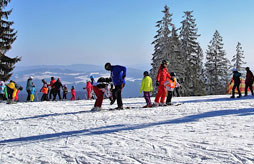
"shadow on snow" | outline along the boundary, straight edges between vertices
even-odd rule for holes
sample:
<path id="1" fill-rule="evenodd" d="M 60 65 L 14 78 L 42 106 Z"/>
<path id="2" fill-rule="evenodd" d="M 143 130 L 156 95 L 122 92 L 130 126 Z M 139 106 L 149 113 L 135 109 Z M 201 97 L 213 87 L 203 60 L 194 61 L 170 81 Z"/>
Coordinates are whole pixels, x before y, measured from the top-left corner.
<path id="1" fill-rule="evenodd" d="M 192 103 L 207 102 L 211 102 L 226 101 L 232 101 L 241 100 L 245 100 L 254 99 L 254 96 L 244 96 L 240 98 L 230 98 L 231 95 L 230 94 L 228 98 L 224 97 L 225 98 L 220 98 L 204 99 L 189 100 L 183 101 L 179 101 L 179 103 Z"/>
<path id="2" fill-rule="evenodd" d="M 254 115 L 254 108 L 245 108 L 243 109 L 237 109 L 239 110 L 234 109 L 215 111 L 206 112 L 204 113 L 187 116 L 180 118 L 171 120 L 167 120 L 158 122 L 141 124 L 122 124 L 106 126 L 102 127 L 94 128 L 79 130 L 62 132 L 50 134 L 45 134 L 33 136 L 16 138 L 12 139 L 0 140 L 0 144 L 10 143 L 25 142 L 31 142 L 47 140 L 51 140 L 61 138 L 78 136 L 85 135 L 99 135 L 115 133 L 123 131 L 135 130 L 140 129 L 148 128 L 150 127 L 163 125 L 178 124 L 192 122 L 211 117 L 216 117 L 220 116 L 233 115 L 241 116 Z"/>

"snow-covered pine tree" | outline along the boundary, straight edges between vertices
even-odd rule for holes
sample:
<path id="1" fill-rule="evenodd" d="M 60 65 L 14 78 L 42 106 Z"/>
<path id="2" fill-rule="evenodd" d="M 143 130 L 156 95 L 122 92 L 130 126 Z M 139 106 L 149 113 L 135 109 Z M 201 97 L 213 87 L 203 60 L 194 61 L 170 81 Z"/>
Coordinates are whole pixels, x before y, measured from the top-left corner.
<path id="1" fill-rule="evenodd" d="M 225 94 L 226 92 L 226 88 L 228 80 L 229 82 L 229 77 L 230 61 L 226 58 L 226 54 L 223 48 L 223 40 L 218 31 L 216 30 L 213 36 L 213 38 L 210 42 L 210 45 L 208 45 L 208 49 L 206 52 L 206 61 L 205 65 L 206 79 L 206 83 L 208 94 Z"/>
<path id="2" fill-rule="evenodd" d="M 170 56 L 169 54 L 168 58 L 169 62 L 168 68 L 169 72 L 175 72 L 178 81 L 181 85 L 180 95 L 185 95 L 186 89 L 185 83 L 183 83 L 183 79 L 185 71 L 185 67 L 184 69 L 183 64 L 185 62 L 185 58 L 184 58 L 182 49 L 181 48 L 181 43 L 178 34 L 177 35 L 177 30 L 173 24 L 172 31 L 170 38 L 169 51 Z"/>
<path id="3" fill-rule="evenodd" d="M 203 64 L 202 62 L 203 58 L 203 54 L 200 46 L 198 42 L 197 43 L 197 38 L 201 35 L 197 34 L 198 28 L 197 30 L 195 20 L 193 16 L 193 14 L 192 16 L 193 11 L 186 11 L 184 16 L 183 15 L 184 20 L 181 22 L 182 26 L 180 28 L 180 32 L 181 48 L 184 54 L 184 59 L 186 60 L 182 63 L 182 67 L 183 65 L 185 71 L 184 76 L 184 83 L 186 88 L 186 92 L 185 95 L 202 95 L 204 92 L 202 85 L 203 87 L 202 81 L 203 83 L 202 76 Z"/>
<path id="4" fill-rule="evenodd" d="M 4 10 L 10 2 L 12 0 L 1 0 L 0 3 L 0 80 L 5 81 L 6 81 L 10 78 L 12 74 L 11 71 L 15 68 L 14 65 L 16 62 L 20 61 L 20 58 L 17 57 L 13 58 L 8 57 L 5 55 L 7 51 L 11 49 L 11 47 L 12 43 L 16 40 L 16 36 L 17 32 L 12 28 L 10 27 L 12 26 L 14 22 L 10 21 L 8 21 L 8 18 L 12 11 L 13 10 L 6 11 Z"/>
<path id="5" fill-rule="evenodd" d="M 158 28 L 157 33 L 158 34 L 154 36 L 155 40 L 151 43 L 154 45 L 154 50 L 151 66 L 152 64 L 152 68 L 150 71 L 151 79 L 152 77 L 153 81 L 156 81 L 156 77 L 158 72 L 158 70 L 163 59 L 167 59 L 169 55 L 170 34 L 171 32 L 169 28 L 173 24 L 171 23 L 172 19 L 171 16 L 173 15 L 169 13 L 169 7 L 167 6 L 165 6 L 163 11 L 164 15 L 162 19 L 163 20 L 157 21 L 156 27 Z M 155 94 L 156 90 L 154 90 L 154 92 Z M 156 84 L 154 83 L 153 83 L 154 85 Z M 154 88 L 156 88 L 155 85 Z"/>
<path id="6" fill-rule="evenodd" d="M 231 63 L 232 63 L 234 68 L 235 68 L 239 71 L 245 70 L 244 69 L 243 65 L 247 63 L 243 61 L 245 57 L 244 56 L 244 50 L 243 52 L 241 44 L 239 41 L 236 47 L 236 54 L 234 55 L 232 61 L 231 59 Z"/>

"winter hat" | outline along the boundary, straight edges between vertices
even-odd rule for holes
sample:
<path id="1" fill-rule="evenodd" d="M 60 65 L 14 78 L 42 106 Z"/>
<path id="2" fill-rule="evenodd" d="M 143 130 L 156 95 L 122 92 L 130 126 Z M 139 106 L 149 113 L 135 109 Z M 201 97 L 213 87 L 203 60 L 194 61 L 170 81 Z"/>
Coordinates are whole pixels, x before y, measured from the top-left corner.
<path id="1" fill-rule="evenodd" d="M 59 77 L 57 80 L 60 81 L 61 81 Z"/>
<path id="2" fill-rule="evenodd" d="M 162 64 L 164 64 L 168 65 L 168 61 L 166 60 L 162 60 Z"/>
<path id="3" fill-rule="evenodd" d="M 31 77 L 30 75 L 29 79 L 33 79 L 32 75 Z"/>
<path id="4" fill-rule="evenodd" d="M 233 73 L 234 72 L 238 70 L 235 68 L 232 69 Z"/>
<path id="5" fill-rule="evenodd" d="M 142 74 L 145 76 L 148 76 L 149 75 L 148 71 L 146 71 Z"/>
<path id="6" fill-rule="evenodd" d="M 91 74 L 90 79 L 94 79 L 94 76 L 92 75 Z"/>
<path id="7" fill-rule="evenodd" d="M 246 70 L 250 70 L 249 67 L 246 67 Z"/>

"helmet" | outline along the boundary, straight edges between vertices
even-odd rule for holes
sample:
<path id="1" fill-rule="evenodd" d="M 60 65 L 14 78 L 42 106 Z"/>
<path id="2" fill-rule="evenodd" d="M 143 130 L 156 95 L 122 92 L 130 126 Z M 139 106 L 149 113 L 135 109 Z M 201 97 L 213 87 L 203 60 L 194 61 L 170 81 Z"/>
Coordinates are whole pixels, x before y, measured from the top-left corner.
<path id="1" fill-rule="evenodd" d="M 248 67 L 246 67 L 246 70 L 250 70 L 250 68 Z"/>
<path id="2" fill-rule="evenodd" d="M 111 70 L 111 64 L 109 62 L 105 64 L 105 69 L 107 70 Z"/>
<path id="3" fill-rule="evenodd" d="M 234 72 L 238 70 L 235 68 L 232 69 L 233 73 Z"/>
<path id="4" fill-rule="evenodd" d="M 168 65 L 168 61 L 166 60 L 162 60 L 162 64 L 164 64 Z"/>
<path id="5" fill-rule="evenodd" d="M 171 71 L 170 76 L 176 76 L 176 75 L 173 71 L 172 73 Z"/>
<path id="6" fill-rule="evenodd" d="M 92 75 L 91 74 L 90 79 L 94 79 L 94 76 Z"/>
<path id="7" fill-rule="evenodd" d="M 148 76 L 149 75 L 148 71 L 146 71 L 142 74 L 145 76 Z"/>

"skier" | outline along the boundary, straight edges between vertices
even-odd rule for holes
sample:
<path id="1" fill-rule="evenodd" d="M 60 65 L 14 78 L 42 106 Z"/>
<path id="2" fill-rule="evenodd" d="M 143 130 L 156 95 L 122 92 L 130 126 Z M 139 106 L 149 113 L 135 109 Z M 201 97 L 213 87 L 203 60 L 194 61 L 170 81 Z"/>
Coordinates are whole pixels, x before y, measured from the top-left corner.
<path id="1" fill-rule="evenodd" d="M 8 102 L 6 103 L 14 103 L 15 97 L 16 97 L 17 89 L 15 86 L 15 82 L 11 80 L 10 80 L 9 84 L 5 87 L 7 87 Z"/>
<path id="2" fill-rule="evenodd" d="M 31 95 L 33 84 L 33 80 L 32 82 L 33 77 L 31 76 L 30 76 L 27 81 L 26 90 L 28 94 L 27 99 L 28 102 L 31 101 Z"/>
<path id="3" fill-rule="evenodd" d="M 30 97 L 31 95 L 30 100 L 30 101 L 34 101 L 36 91 L 35 90 L 35 85 L 32 86 L 31 94 Z"/>
<path id="4" fill-rule="evenodd" d="M 113 97 L 110 104 L 112 105 L 115 101 L 117 98 L 117 105 L 118 105 L 116 109 L 123 109 L 122 97 L 121 92 L 122 94 L 122 88 L 124 87 L 125 83 L 126 71 L 126 67 L 118 65 L 111 65 L 110 63 L 106 63 L 105 66 L 105 68 L 106 70 L 111 72 L 111 77 L 113 82 L 114 88 L 112 91 L 112 97 Z"/>
<path id="5" fill-rule="evenodd" d="M 240 98 L 241 96 L 240 88 L 239 88 L 241 80 L 240 82 L 240 79 L 241 73 L 238 72 L 236 68 L 234 68 L 232 69 L 233 73 L 233 77 L 230 83 L 231 84 L 233 80 L 234 82 L 234 84 L 232 90 L 232 96 L 229 98 L 235 98 L 235 88 L 237 88 L 237 90 L 239 94 L 240 95 L 236 98 Z"/>
<path id="6" fill-rule="evenodd" d="M 87 99 L 90 100 L 91 98 L 91 92 L 93 87 L 90 81 L 87 81 L 86 87 L 87 93 Z"/>
<path id="7" fill-rule="evenodd" d="M 16 83 L 15 82 L 15 87 L 17 90 L 16 95 L 14 100 L 17 102 L 19 101 L 19 97 L 18 96 L 19 92 L 23 90 L 23 87 L 20 85 Z"/>
<path id="8" fill-rule="evenodd" d="M 246 70 L 247 74 L 246 72 L 245 87 L 245 96 L 249 95 L 248 94 L 248 89 L 249 87 L 252 95 L 253 96 L 254 95 L 253 92 L 253 88 L 252 87 L 254 79 L 253 73 L 250 71 L 249 67 L 246 67 Z"/>
<path id="9" fill-rule="evenodd" d="M 76 100 L 75 91 L 75 89 L 73 85 L 71 89 L 72 96 L 70 100 L 73 101 L 71 100 Z"/>
<path id="10" fill-rule="evenodd" d="M 67 97 L 68 89 L 66 85 L 64 85 L 63 88 L 63 100 L 67 100 Z"/>
<path id="11" fill-rule="evenodd" d="M 142 74 L 144 75 L 141 85 L 140 89 L 140 93 L 142 93 L 143 90 L 144 97 L 147 104 L 142 108 L 148 108 L 152 107 L 151 101 L 150 98 L 150 92 L 153 91 L 152 80 L 150 76 L 149 75 L 148 71 L 146 71 Z"/>
<path id="12" fill-rule="evenodd" d="M 57 94 L 58 96 L 60 101 L 62 99 L 61 96 L 60 92 L 62 87 L 64 86 L 62 85 L 61 81 L 59 77 L 55 83 L 54 83 L 52 87 L 53 91 L 53 97 L 54 95 L 53 100 L 54 102 L 56 99 Z"/>
<path id="13" fill-rule="evenodd" d="M 109 78 L 100 77 L 97 82 L 98 83 L 94 83 L 93 89 L 95 93 L 97 98 L 96 99 L 94 106 L 95 107 L 90 110 L 92 111 L 99 111 L 101 110 L 102 102 L 103 104 L 104 94 L 106 89 L 109 84 L 110 84 L 112 80 L 113 79 Z"/>
<path id="14" fill-rule="evenodd" d="M 44 93 L 43 94 L 41 98 L 41 101 L 48 101 L 48 85 L 46 84 L 44 84 L 40 91 L 40 92 Z"/>
<path id="15" fill-rule="evenodd" d="M 40 91 L 40 92 L 44 93 L 43 94 L 41 98 L 41 101 L 49 101 L 48 95 L 49 93 L 49 88 L 50 84 L 49 84 L 44 80 L 46 79 L 42 79 L 43 86 L 42 87 Z M 45 94 L 47 95 L 44 95 Z"/>
<path id="16" fill-rule="evenodd" d="M 165 87 L 164 84 L 167 78 L 170 79 L 171 79 L 171 76 L 169 74 L 167 69 L 168 61 L 164 60 L 163 59 L 161 66 L 159 68 L 158 73 L 156 79 L 156 86 L 158 87 L 158 91 L 153 106 L 155 106 L 155 107 L 160 105 L 161 106 L 166 105 L 164 104 L 165 100 L 165 99 L 167 92 Z"/>
<path id="17" fill-rule="evenodd" d="M 179 84 L 176 79 L 175 76 L 177 75 L 173 72 L 170 73 L 171 78 L 166 80 L 164 84 L 166 88 L 167 92 L 166 106 L 167 105 L 172 105 L 171 101 L 173 96 L 173 92 L 177 85 L 178 87 L 179 85 Z"/>
<path id="18" fill-rule="evenodd" d="M 51 80 L 49 85 L 50 87 L 49 95 L 49 99 L 50 101 L 53 94 L 54 96 L 54 90 L 53 86 L 56 81 L 54 77 L 51 77 Z"/>
<path id="19" fill-rule="evenodd" d="M 7 94 L 7 89 L 5 83 L 2 81 L 0 81 L 0 100 L 7 100 L 8 95 Z"/>

